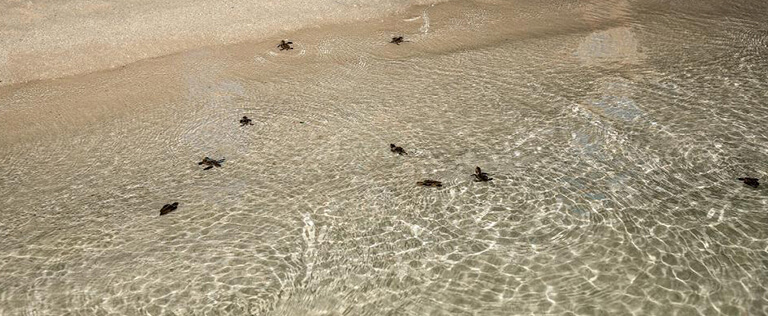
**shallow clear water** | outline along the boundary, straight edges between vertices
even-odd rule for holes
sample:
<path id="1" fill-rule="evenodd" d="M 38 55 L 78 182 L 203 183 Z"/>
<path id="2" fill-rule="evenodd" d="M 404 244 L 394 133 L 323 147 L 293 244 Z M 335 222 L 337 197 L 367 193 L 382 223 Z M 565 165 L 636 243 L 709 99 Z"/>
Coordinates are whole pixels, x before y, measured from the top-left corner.
<path id="1" fill-rule="evenodd" d="M 419 9 L 395 18 L 403 25 L 386 23 L 353 30 L 329 29 L 296 34 L 294 51 L 278 52 L 271 42 L 199 50 L 110 72 L 0 91 L 6 123 L 16 128 L 2 138 L 0 250 L 0 314 L 151 315 L 462 315 L 557 314 L 602 315 L 756 315 L 768 313 L 768 208 L 765 188 L 751 189 L 734 180 L 745 175 L 766 179 L 768 96 L 768 24 L 760 16 L 764 3 L 733 4 L 621 2 L 613 3 L 451 4 Z M 205 156 L 227 159 L 222 168 L 205 171 L 195 163 Z M 381 40 L 399 31 L 414 41 L 396 47 Z M 474 183 L 471 176 L 476 165 L 495 178 L 490 183 Z M 441 189 L 417 187 L 414 182 L 428 178 L 444 181 Z M 176 200 L 179 210 L 159 218 L 159 207 Z M 398 156 L 388 151 L 390 142 L 404 147 L 410 155 Z M 255 126 L 240 127 L 237 121 L 244 114 L 254 119 Z"/>

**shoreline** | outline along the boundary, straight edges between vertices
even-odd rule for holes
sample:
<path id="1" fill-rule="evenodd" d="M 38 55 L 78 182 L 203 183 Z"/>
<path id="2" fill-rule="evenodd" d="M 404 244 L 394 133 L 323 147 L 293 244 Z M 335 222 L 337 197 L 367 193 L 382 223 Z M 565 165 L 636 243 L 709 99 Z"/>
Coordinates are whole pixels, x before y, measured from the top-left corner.
<path id="1" fill-rule="evenodd" d="M 185 74 L 192 72 L 208 72 L 211 64 L 222 66 L 240 77 L 248 77 L 258 82 L 278 82 L 289 74 L 297 79 L 326 71 L 340 65 L 357 64 L 360 57 L 380 59 L 401 59 L 442 50 L 456 48 L 454 44 L 446 45 L 440 39 L 444 34 L 433 34 L 419 43 L 397 46 L 388 43 L 390 35 L 403 34 L 412 38 L 418 35 L 424 25 L 420 15 L 431 6 L 438 15 L 451 16 L 459 8 L 473 8 L 477 11 L 487 10 L 492 4 L 445 2 L 439 5 L 412 6 L 407 11 L 374 21 L 356 22 L 304 29 L 283 35 L 295 40 L 297 50 L 278 52 L 275 47 L 280 37 L 222 45 L 207 46 L 140 60 L 123 66 L 51 79 L 41 79 L 28 82 L 0 86 L 0 123 L 4 131 L 0 136 L 0 147 L 8 147 L 23 141 L 34 141 L 54 130 L 59 132 L 74 131 L 98 122 L 116 118 L 126 114 L 138 114 L 151 110 L 152 106 L 161 103 L 167 104 L 186 98 Z M 433 30 L 450 29 L 450 25 L 432 21 Z M 262 74 L 281 72 L 281 78 Z M 54 118 L 54 122 L 36 119 L 40 117 Z M 434 41 L 437 45 L 422 45 Z M 470 35 L 471 29 L 463 32 Z M 76 112 L 85 115 L 70 115 Z"/>
<path id="2" fill-rule="evenodd" d="M 564 9 L 560 11 L 541 11 L 539 16 L 530 14 L 537 4 L 501 4 L 482 1 L 462 2 L 448 1 L 433 5 L 414 5 L 398 14 L 370 21 L 335 24 L 305 29 L 268 38 L 231 44 L 206 46 L 141 60 L 118 67 L 53 79 L 43 79 L 0 87 L 0 125 L 4 127 L 0 137 L 0 147 L 9 147 L 24 141 L 43 141 L 51 136 L 58 137 L 104 121 L 131 115 L 134 119 L 158 108 L 168 106 L 179 108 L 196 92 L 187 80 L 202 73 L 211 73 L 208 82 L 238 78 L 254 83 L 282 83 L 289 77 L 293 80 L 316 80 L 339 67 L 355 69 L 367 61 L 384 60 L 395 61 L 454 53 L 469 49 L 484 49 L 512 41 L 537 40 L 542 37 L 559 36 L 556 32 L 588 33 L 601 28 L 611 29 L 622 23 L 610 20 L 586 23 L 577 13 Z M 280 52 L 274 46 L 282 38 L 289 38 L 295 42 L 295 50 Z M 412 42 L 397 46 L 388 42 L 394 35 L 403 35 Z M 563 58 L 573 58 L 571 49 L 560 52 Z M 552 22 L 551 17 L 560 17 L 562 21 Z M 206 86 L 198 86 L 197 90 L 206 91 Z"/>
<path id="3" fill-rule="evenodd" d="M 0 224 L 4 241 L 0 314 L 192 315 L 471 314 L 639 313 L 651 315 L 725 311 L 729 314 L 759 314 L 762 264 L 759 256 L 768 245 L 763 209 L 768 196 L 737 181 L 742 177 L 767 178 L 761 164 L 768 156 L 768 137 L 761 132 L 766 118 L 762 28 L 741 20 L 697 18 L 696 12 L 670 12 L 666 3 L 644 7 L 636 1 L 600 2 L 474 0 L 411 8 L 403 13 L 362 23 L 307 28 L 281 34 L 294 43 L 294 50 L 277 50 L 278 37 L 198 48 L 97 72 L 0 88 L 0 141 L 4 219 Z M 226 160 L 221 167 L 204 171 L 203 157 Z M 159 217 L 162 205 L 179 202 L 176 212 Z M 426 188 L 416 184 L 425 180 L 441 181 L 442 188 Z M 477 168 L 495 180 L 476 183 Z M 408 43 L 390 44 L 391 36 L 404 36 Z M 392 153 L 391 143 L 409 154 Z M 244 115 L 254 124 L 239 124 Z"/>
<path id="4" fill-rule="evenodd" d="M 155 9 L 153 3 L 126 4 L 121 7 L 111 3 L 92 4 L 75 2 L 61 7 L 40 5 L 36 7 L 7 4 L 5 9 L 6 30 L 0 30 L 0 87 L 45 80 L 63 78 L 123 67 L 139 61 L 167 56 L 210 47 L 260 41 L 313 28 L 369 22 L 387 18 L 408 11 L 413 7 L 449 2 L 449 0 L 427 0 L 413 2 L 381 1 L 364 6 L 354 3 L 319 4 L 309 11 L 298 0 L 278 5 L 242 3 L 225 8 L 208 8 L 213 4 L 200 1 L 190 4 L 181 1 L 176 8 L 172 2 Z M 69 13 L 77 9 L 86 13 Z"/>

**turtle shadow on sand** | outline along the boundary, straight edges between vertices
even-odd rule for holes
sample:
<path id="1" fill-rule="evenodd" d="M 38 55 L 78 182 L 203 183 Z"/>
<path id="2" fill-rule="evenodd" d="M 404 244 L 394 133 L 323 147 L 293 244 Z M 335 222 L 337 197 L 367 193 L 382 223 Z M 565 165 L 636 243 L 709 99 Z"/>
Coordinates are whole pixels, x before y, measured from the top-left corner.
<path id="1" fill-rule="evenodd" d="M 426 179 L 428 180 L 418 181 L 416 184 L 420 186 L 433 187 L 442 187 L 442 183 L 440 181 L 432 180 Z"/>
<path id="2" fill-rule="evenodd" d="M 204 170 L 208 170 L 213 168 L 214 167 L 221 167 L 221 162 L 222 164 L 225 160 L 226 159 L 215 160 L 208 157 L 204 157 L 203 161 L 198 162 L 198 165 L 204 165 L 208 166 L 203 169 Z"/>

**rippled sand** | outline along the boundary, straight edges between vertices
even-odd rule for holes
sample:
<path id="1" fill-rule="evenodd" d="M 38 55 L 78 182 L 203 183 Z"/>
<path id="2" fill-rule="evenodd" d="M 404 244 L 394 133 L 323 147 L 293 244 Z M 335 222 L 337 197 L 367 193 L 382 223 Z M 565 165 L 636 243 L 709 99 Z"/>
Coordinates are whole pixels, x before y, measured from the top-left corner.
<path id="1" fill-rule="evenodd" d="M 768 22 L 761 16 L 767 5 L 757 1 L 732 4 L 650 1 L 582 2 L 515 1 L 511 2 L 458 2 L 410 8 L 387 18 L 360 23 L 306 29 L 285 35 L 295 42 L 295 50 L 279 52 L 274 46 L 282 37 L 196 49 L 93 73 L 0 87 L 0 193 L 0 239 L 0 315 L 483 315 L 554 314 L 607 315 L 759 315 L 768 313 L 768 199 L 765 188 L 751 189 L 734 180 L 747 174 L 767 182 L 768 124 Z M 222 168 L 205 171 L 196 163 L 204 156 L 227 159 Z M 488 183 L 472 182 L 473 167 L 480 166 L 495 179 Z M 429 178 L 443 181 L 442 189 L 417 187 L 414 182 Z M 175 200 L 179 210 L 159 218 L 159 208 Z M 410 154 L 402 157 L 388 151 L 390 142 L 404 147 Z M 386 42 L 398 33 L 412 41 L 398 46 Z M 239 127 L 238 120 L 244 114 L 255 120 L 253 126 Z"/>

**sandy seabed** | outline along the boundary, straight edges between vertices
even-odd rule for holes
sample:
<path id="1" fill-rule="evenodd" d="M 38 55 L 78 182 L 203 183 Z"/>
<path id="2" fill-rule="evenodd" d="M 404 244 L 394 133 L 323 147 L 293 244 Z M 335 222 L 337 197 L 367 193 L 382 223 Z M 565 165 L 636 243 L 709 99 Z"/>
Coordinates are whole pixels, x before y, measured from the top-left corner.
<path id="1" fill-rule="evenodd" d="M 735 178 L 747 175 L 765 179 L 768 154 L 766 60 L 766 4 L 756 1 L 727 6 L 716 1 L 667 3 L 658 1 L 456 1 L 406 6 L 406 1 L 339 1 L 313 6 L 296 0 L 279 4 L 247 3 L 169 2 L 160 6 L 140 2 L 5 3 L 0 42 L 0 193 L 0 314 L 53 315 L 491 315 L 530 314 L 755 315 L 768 313 L 765 279 L 768 237 L 765 189 L 742 186 Z M 227 159 L 221 167 L 205 171 L 196 163 L 205 156 Z M 479 165 L 495 180 L 476 184 L 470 174 Z M 416 187 L 415 182 L 429 178 L 444 182 L 440 189 Z M 179 210 L 159 218 L 159 208 L 175 200 Z M 282 38 L 294 41 L 294 50 L 279 51 L 275 46 Z M 403 157 L 388 151 L 392 142 L 410 152 Z M 410 41 L 399 45 L 387 43 L 396 34 Z M 241 127 L 238 121 L 245 114 L 255 125 Z"/>

